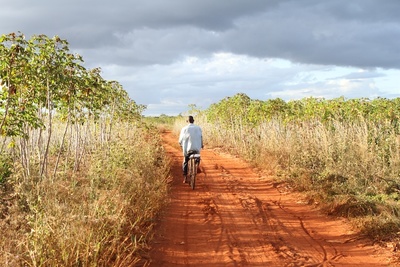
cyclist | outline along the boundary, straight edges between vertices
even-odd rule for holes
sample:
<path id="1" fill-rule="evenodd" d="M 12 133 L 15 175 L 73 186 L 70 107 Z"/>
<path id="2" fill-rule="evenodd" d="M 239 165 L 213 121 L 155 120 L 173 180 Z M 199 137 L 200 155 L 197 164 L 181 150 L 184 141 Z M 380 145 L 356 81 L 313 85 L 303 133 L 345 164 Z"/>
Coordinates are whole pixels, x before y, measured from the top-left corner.
<path id="1" fill-rule="evenodd" d="M 187 172 L 189 157 L 192 154 L 199 154 L 201 149 L 203 148 L 202 130 L 199 126 L 194 124 L 194 120 L 193 116 L 189 116 L 188 119 L 189 124 L 182 128 L 180 134 L 179 139 L 179 143 L 182 148 L 183 152 L 184 159 L 182 168 L 183 170 L 183 177 L 184 175 L 183 183 L 187 183 Z"/>

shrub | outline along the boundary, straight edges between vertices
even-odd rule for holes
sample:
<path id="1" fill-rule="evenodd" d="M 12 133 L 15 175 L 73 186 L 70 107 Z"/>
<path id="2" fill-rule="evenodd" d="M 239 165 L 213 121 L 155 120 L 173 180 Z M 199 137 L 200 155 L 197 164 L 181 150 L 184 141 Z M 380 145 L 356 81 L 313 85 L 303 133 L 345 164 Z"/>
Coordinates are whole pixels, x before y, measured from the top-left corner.
<path id="1" fill-rule="evenodd" d="M 12 173 L 13 166 L 11 157 L 5 154 L 1 154 L 3 155 L 0 155 L 0 184 L 4 184 L 10 176 Z"/>

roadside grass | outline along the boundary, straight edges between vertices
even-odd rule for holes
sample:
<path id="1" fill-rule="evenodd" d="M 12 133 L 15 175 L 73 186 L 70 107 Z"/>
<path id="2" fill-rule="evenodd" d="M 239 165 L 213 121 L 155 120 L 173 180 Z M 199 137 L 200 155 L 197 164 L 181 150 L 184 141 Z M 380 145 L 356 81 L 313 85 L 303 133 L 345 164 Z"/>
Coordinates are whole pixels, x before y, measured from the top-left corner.
<path id="1" fill-rule="evenodd" d="M 360 119 L 356 122 L 349 122 L 333 120 L 329 123 L 322 123 L 317 120 L 287 123 L 279 119 L 273 119 L 254 127 L 243 125 L 230 126 L 208 123 L 204 114 L 197 116 L 197 123 L 202 127 L 206 147 L 217 147 L 238 155 L 260 168 L 274 173 L 276 179 L 289 184 L 295 190 L 303 192 L 308 201 L 330 215 L 348 217 L 359 231 L 377 241 L 392 240 L 397 240 L 400 229 L 400 136 L 397 129 L 387 122 L 374 123 Z M 181 118 L 175 124 L 174 128 L 177 133 L 184 123 Z"/>
<path id="2" fill-rule="evenodd" d="M 5 266 L 131 266 L 145 258 L 148 244 L 152 237 L 152 231 L 157 215 L 166 199 L 168 184 L 169 166 L 158 138 L 156 130 L 130 125 L 120 125 L 112 131 L 115 133 L 107 144 L 96 143 L 96 138 L 91 138 L 92 142 L 87 149 L 85 160 L 78 171 L 74 172 L 71 167 L 59 172 L 54 178 L 39 178 L 39 169 L 32 166 L 30 179 L 21 175 L 21 165 L 14 160 L 13 173 L 2 183 L 0 228 L 2 232 L 0 265 Z M 53 165 L 58 149 L 53 149 L 55 154 L 50 157 Z"/>

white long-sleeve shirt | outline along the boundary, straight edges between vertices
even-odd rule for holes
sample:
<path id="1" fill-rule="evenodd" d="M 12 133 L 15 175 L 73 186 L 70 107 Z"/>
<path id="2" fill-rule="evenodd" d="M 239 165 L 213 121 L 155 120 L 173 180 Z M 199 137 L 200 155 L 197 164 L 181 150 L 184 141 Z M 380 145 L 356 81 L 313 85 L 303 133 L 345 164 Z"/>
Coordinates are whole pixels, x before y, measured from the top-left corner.
<path id="1" fill-rule="evenodd" d="M 190 124 L 182 128 L 179 138 L 179 143 L 182 147 L 184 156 L 187 156 L 188 151 L 192 150 L 196 150 L 200 153 L 202 146 L 203 148 L 202 132 L 201 128 L 198 126 L 192 123 L 190 123 Z"/>

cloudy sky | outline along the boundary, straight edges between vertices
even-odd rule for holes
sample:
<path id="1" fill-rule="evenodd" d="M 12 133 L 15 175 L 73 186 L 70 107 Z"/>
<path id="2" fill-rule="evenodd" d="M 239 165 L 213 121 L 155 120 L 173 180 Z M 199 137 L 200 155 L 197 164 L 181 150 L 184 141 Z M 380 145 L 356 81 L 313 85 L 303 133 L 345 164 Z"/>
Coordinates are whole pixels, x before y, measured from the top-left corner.
<path id="1" fill-rule="evenodd" d="M 116 0 L 112 1 L 94 0 L 0 0 L 0 35 L 21 31 L 28 39 L 31 35 L 45 34 L 50 37 L 57 35 L 69 42 L 71 51 L 83 56 L 86 68 L 101 67 L 104 79 L 118 81 L 137 103 L 147 105 L 146 115 L 175 115 L 187 111 L 189 104 L 195 104 L 200 108 L 204 109 L 228 96 L 243 93 L 254 99 L 263 100 L 281 98 L 287 101 L 311 96 L 329 99 L 342 96 L 349 98 L 400 97 L 400 0 L 394 0 L 165 0 Z"/>

